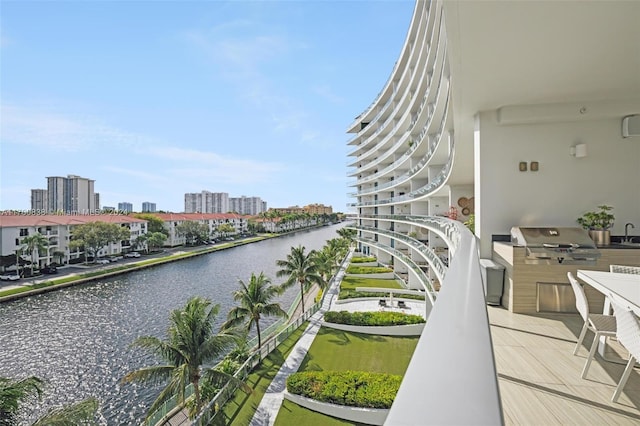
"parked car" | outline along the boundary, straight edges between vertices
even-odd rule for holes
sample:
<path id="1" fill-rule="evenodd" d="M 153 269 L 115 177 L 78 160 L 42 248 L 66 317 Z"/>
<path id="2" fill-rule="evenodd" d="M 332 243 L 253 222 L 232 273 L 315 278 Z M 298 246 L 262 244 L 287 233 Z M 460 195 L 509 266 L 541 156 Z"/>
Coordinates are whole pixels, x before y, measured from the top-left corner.
<path id="1" fill-rule="evenodd" d="M 18 275 L 7 274 L 5 275 L 0 275 L 0 280 L 7 281 L 16 281 L 20 279 L 20 276 Z"/>
<path id="2" fill-rule="evenodd" d="M 41 269 L 41 272 L 45 274 L 55 274 L 57 273 L 57 269 L 56 266 L 48 265 L 50 266 L 45 266 L 45 267 Z"/>
<path id="3" fill-rule="evenodd" d="M 124 256 L 128 258 L 136 258 L 140 257 L 140 254 L 137 252 L 129 252 L 131 253 L 126 253 Z"/>
<path id="4" fill-rule="evenodd" d="M 116 262 L 123 259 L 125 257 L 121 256 L 114 256 L 110 258 L 111 263 L 112 262 Z"/>
<path id="5" fill-rule="evenodd" d="M 110 263 L 109 259 L 99 259 L 94 263 L 101 264 L 108 264 Z"/>

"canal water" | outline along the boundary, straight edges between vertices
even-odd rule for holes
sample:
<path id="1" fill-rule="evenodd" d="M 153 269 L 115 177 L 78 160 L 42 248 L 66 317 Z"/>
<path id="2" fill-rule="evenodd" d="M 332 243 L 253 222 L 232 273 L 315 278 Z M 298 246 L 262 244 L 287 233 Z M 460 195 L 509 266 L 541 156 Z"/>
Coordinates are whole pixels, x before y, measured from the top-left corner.
<path id="1" fill-rule="evenodd" d="M 343 224 L 337 224 L 254 243 L 87 284 L 0 304 L 0 377 L 22 378 L 34 375 L 47 381 L 43 399 L 26 410 L 25 422 L 31 422 L 48 410 L 93 396 L 99 398 L 102 423 L 106 425 L 139 425 L 162 385 L 121 384 L 120 380 L 128 372 L 154 363 L 154 357 L 143 350 L 129 346 L 138 336 L 151 335 L 165 339 L 170 311 L 181 306 L 193 295 L 204 296 L 220 306 L 216 327 L 223 323 L 227 313 L 235 304 L 231 293 L 239 288 L 238 279 L 248 282 L 252 272 L 263 272 L 277 285 L 285 279 L 276 278 L 276 260 L 285 259 L 292 246 L 304 245 L 307 250 L 323 248 L 327 240 L 338 237 L 336 232 Z M 299 289 L 294 285 L 279 300 L 285 311 L 291 304 Z M 266 318 L 260 323 L 263 328 L 276 319 Z"/>

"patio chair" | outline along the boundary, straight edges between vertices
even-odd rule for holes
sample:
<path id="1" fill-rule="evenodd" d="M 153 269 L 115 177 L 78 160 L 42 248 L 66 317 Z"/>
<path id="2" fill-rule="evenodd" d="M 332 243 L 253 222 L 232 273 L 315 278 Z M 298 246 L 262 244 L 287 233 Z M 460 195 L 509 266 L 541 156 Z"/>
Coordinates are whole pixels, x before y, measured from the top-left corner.
<path id="1" fill-rule="evenodd" d="M 584 290 L 579 282 L 574 277 L 570 271 L 567 274 L 575 295 L 576 301 L 576 308 L 584 320 L 584 324 L 573 353 L 573 356 L 577 354 L 586 334 L 588 328 L 595 333 L 594 339 L 590 351 L 583 369 L 581 377 L 585 379 L 599 341 L 600 336 L 609 337 L 614 337 L 616 334 L 616 324 L 615 317 L 611 315 L 595 314 L 589 312 L 588 302 Z"/>
<path id="2" fill-rule="evenodd" d="M 610 272 L 614 273 L 618 273 L 633 274 L 640 275 L 640 267 L 635 266 L 617 265 L 610 265 Z"/>
<path id="3" fill-rule="evenodd" d="M 612 403 L 617 401 L 635 365 L 637 360 L 640 360 L 640 324 L 638 319 L 633 312 L 612 302 L 614 309 L 614 313 L 617 323 L 617 334 L 618 340 L 629 352 L 629 359 L 622 376 L 611 399 Z"/>

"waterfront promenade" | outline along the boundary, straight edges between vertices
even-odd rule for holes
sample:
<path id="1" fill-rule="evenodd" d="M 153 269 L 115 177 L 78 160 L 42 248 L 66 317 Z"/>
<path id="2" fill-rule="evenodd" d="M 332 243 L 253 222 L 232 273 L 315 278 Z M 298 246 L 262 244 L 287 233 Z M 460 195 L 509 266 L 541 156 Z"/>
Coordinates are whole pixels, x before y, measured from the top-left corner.
<path id="1" fill-rule="evenodd" d="M 309 319 L 309 324 L 303 334 L 294 347 L 267 389 L 265 394 L 262 399 L 250 424 L 252 426 L 273 426 L 284 399 L 284 394 L 286 390 L 286 381 L 288 376 L 298 371 L 298 370 L 317 334 L 321 326 L 322 320 L 325 312 L 331 309 L 332 304 L 339 294 L 340 285 L 344 276 L 346 267 L 349 265 L 350 254 L 348 258 L 342 265 L 332 282 L 330 287 L 326 289 L 321 308 Z M 310 291 L 310 296 L 314 293 Z M 310 297 L 310 301 L 314 300 Z"/>

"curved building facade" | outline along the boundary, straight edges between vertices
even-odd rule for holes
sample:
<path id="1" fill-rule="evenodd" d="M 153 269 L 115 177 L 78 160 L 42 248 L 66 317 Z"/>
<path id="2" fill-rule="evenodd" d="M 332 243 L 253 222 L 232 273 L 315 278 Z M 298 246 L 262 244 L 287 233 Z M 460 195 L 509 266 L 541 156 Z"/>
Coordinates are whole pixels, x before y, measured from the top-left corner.
<path id="1" fill-rule="evenodd" d="M 493 241 L 509 241 L 512 227 L 577 227 L 576 218 L 600 204 L 615 206 L 616 221 L 611 234 L 623 235 L 625 223 L 640 221 L 636 186 L 640 179 L 640 136 L 623 131 L 623 120 L 640 115 L 640 25 L 640 2 L 434 1 L 418 0 L 398 59 L 385 85 L 370 106 L 348 127 L 349 169 L 359 250 L 376 256 L 379 262 L 391 266 L 408 288 L 424 290 L 429 318 L 386 424 L 502 424 L 503 418 L 478 258 L 496 259 Z M 517 278 L 507 277 L 501 304 L 511 312 L 535 313 L 535 295 L 519 291 Z M 462 223 L 474 222 L 473 235 Z"/>

